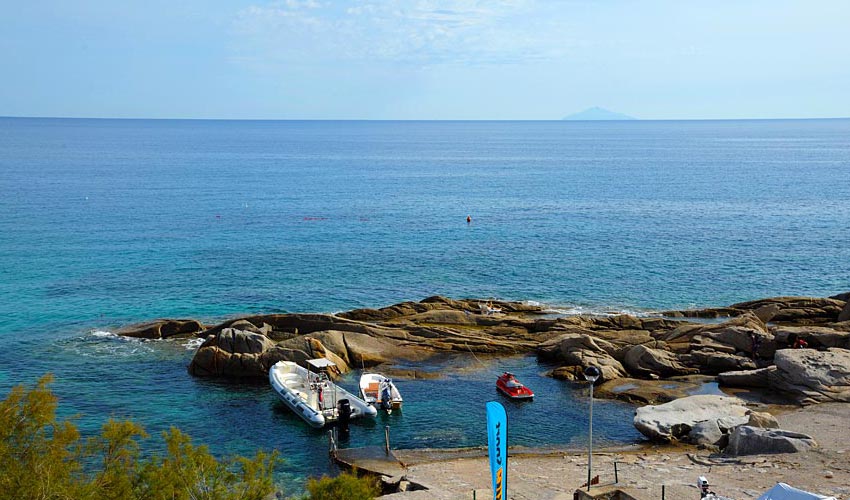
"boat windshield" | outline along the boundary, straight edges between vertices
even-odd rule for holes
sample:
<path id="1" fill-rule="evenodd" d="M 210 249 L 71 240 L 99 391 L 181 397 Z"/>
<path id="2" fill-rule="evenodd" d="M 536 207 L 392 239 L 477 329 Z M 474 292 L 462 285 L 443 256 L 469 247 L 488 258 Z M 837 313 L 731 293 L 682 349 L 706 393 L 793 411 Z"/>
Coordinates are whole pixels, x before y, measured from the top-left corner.
<path id="1" fill-rule="evenodd" d="M 322 369 L 337 366 L 333 362 L 325 358 L 319 358 L 315 359 L 310 359 L 305 362 L 318 370 Z"/>

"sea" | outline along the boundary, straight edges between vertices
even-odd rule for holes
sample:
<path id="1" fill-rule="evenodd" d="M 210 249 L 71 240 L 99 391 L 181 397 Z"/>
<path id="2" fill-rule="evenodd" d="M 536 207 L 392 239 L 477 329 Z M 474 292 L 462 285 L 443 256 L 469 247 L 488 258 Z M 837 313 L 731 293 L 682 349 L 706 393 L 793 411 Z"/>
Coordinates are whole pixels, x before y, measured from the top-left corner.
<path id="1" fill-rule="evenodd" d="M 623 122 L 519 121 L 224 121 L 0 118 L 0 389 L 4 395 L 16 384 L 30 385 L 51 372 L 62 418 L 71 418 L 86 435 L 95 434 L 108 417 L 134 419 L 153 436 L 143 445 L 146 453 L 162 451 L 161 433 L 174 425 L 219 456 L 277 449 L 286 461 L 277 474 L 280 486 L 298 493 L 306 477 L 333 473 L 325 432 L 310 429 L 282 405 L 266 383 L 194 378 L 186 372 L 198 340 L 144 341 L 115 336 L 120 326 L 158 318 L 194 318 L 210 323 L 251 313 L 335 312 L 364 307 L 376 308 L 436 295 L 536 302 L 558 314 L 654 314 L 662 310 L 715 306 L 778 295 L 830 296 L 850 289 L 850 120 L 635 121 Z M 544 376 L 550 368 L 529 355 L 501 359 L 469 357 L 428 360 L 426 369 L 445 374 L 439 379 L 396 381 L 406 401 L 403 411 L 353 424 L 344 446 L 381 445 L 388 427 L 392 448 L 440 448 L 486 446 L 485 401 L 499 400 L 508 408 L 510 446 L 586 447 L 590 395 L 585 385 L 559 382 Z M 594 404 L 594 446 L 640 440 L 631 423 L 633 406 L 599 399 Z M 538 394 L 534 401 L 519 404 L 501 399 L 493 387 L 497 374 L 511 370 Z M 341 385 L 355 389 L 358 370 L 343 378 Z"/>

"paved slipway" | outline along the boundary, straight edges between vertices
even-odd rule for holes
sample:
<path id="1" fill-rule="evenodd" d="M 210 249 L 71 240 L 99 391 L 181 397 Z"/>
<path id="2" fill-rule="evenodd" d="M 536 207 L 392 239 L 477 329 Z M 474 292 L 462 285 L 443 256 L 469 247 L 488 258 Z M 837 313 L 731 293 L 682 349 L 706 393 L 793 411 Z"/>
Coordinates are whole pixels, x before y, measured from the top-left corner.
<path id="1" fill-rule="evenodd" d="M 784 482 L 799 488 L 845 500 L 850 497 L 850 404 L 827 403 L 794 410 L 778 416 L 781 428 L 809 434 L 817 440 L 819 447 L 807 453 L 747 456 L 731 459 L 713 457 L 706 451 L 684 446 L 648 446 L 632 449 L 594 453 L 594 475 L 600 475 L 600 487 L 614 483 L 614 461 L 618 462 L 619 484 L 640 500 L 661 499 L 661 486 L 665 485 L 667 500 L 699 499 L 696 483 L 698 476 L 706 476 L 716 494 L 739 500 L 755 498 L 778 482 Z M 527 453 L 511 455 L 509 461 L 509 498 L 519 500 L 572 500 L 574 491 L 586 481 L 587 457 L 585 452 L 576 451 L 543 454 Z M 389 495 L 383 498 L 395 500 L 456 500 L 476 497 L 482 499 L 490 498 L 491 493 L 488 461 L 483 457 L 443 460 L 409 465 L 406 476 L 410 481 L 424 485 L 429 489 Z"/>

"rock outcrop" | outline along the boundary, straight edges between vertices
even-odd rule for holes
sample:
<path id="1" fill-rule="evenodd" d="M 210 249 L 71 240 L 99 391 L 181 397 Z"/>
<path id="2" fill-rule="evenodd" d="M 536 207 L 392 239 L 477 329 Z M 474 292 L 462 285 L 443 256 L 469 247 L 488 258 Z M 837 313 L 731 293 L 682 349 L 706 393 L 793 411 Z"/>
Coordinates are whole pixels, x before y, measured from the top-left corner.
<path id="1" fill-rule="evenodd" d="M 725 454 L 733 456 L 784 453 L 793 453 L 807 451 L 818 445 L 813 438 L 807 435 L 779 429 L 768 429 L 743 425 L 734 429 L 729 438 L 729 445 L 724 449 Z"/>
<path id="2" fill-rule="evenodd" d="M 809 349 L 782 349 L 776 352 L 774 365 L 755 370 L 722 373 L 717 377 L 721 385 L 733 387 L 757 387 L 768 388 L 773 392 L 781 394 L 800 404 L 811 404 L 828 401 L 843 402 L 850 402 L 850 349 L 831 348 L 824 351 Z"/>
<path id="3" fill-rule="evenodd" d="M 278 361 L 284 360 L 293 361 L 303 365 L 307 359 L 326 358 L 335 363 L 340 374 L 347 372 L 353 367 L 371 367 L 391 360 L 408 359 L 421 359 L 434 353 L 412 347 L 405 347 L 387 339 L 357 332 L 333 330 L 312 332 L 306 335 L 297 335 L 276 343 L 263 333 L 226 327 L 209 336 L 198 349 L 188 369 L 191 374 L 198 376 L 222 376 L 242 378 L 263 378 L 268 376 L 268 369 Z"/>
<path id="4" fill-rule="evenodd" d="M 701 422 L 697 422 L 690 431 L 687 436 L 688 441 L 692 444 L 705 447 L 712 447 L 718 449 L 725 447 L 728 442 L 728 434 L 723 432 L 715 418 Z"/>
<path id="5" fill-rule="evenodd" d="M 273 364 L 264 354 L 276 346 L 265 334 L 231 328 L 224 328 L 214 335 L 210 335 L 197 351 L 188 369 L 191 374 L 199 376 L 258 377 L 267 376 L 269 367 Z"/>
<path id="6" fill-rule="evenodd" d="M 784 431 L 778 430 L 779 424 L 774 416 L 766 412 L 756 412 L 747 408 L 741 399 L 724 396 L 701 395 L 683 398 L 661 405 L 638 408 L 634 421 L 636 428 L 645 435 L 655 441 L 669 442 L 681 440 L 717 451 L 727 448 L 733 435 L 737 436 L 736 447 L 732 449 L 737 454 L 749 454 L 755 449 L 762 447 L 770 448 L 766 443 L 772 439 L 781 440 L 790 436 Z M 737 430 L 742 427 L 749 427 L 744 433 Z M 772 444 L 778 448 L 783 444 Z"/>
<path id="7" fill-rule="evenodd" d="M 621 363 L 611 355 L 618 350 L 612 343 L 599 339 L 595 339 L 589 335 L 575 334 L 565 334 L 554 338 L 539 345 L 537 349 L 538 357 L 544 360 L 561 364 L 559 378 L 583 379 L 581 373 L 589 366 L 595 366 L 601 370 L 601 381 L 611 380 L 626 376 L 626 372 Z"/>
<path id="8" fill-rule="evenodd" d="M 600 383 L 622 379 L 664 379 L 690 374 L 717 375 L 722 385 L 771 388 L 774 394 L 785 394 L 799 402 L 850 401 L 847 377 L 850 372 L 850 321 L 835 322 L 848 316 L 847 294 L 823 299 L 803 297 L 779 297 L 746 302 L 707 311 L 706 316 L 726 314 L 733 317 L 721 323 L 691 322 L 658 317 L 652 318 L 623 315 L 557 317 L 546 313 L 539 305 L 501 301 L 491 302 L 500 311 L 493 315 L 478 298 L 457 300 L 436 296 L 417 302 L 405 302 L 380 309 L 360 309 L 339 314 L 270 314 L 236 318 L 208 328 L 194 320 L 163 320 L 122 328 L 119 335 L 155 339 L 192 334 L 204 339 L 188 369 L 194 376 L 265 377 L 269 367 L 279 359 L 300 362 L 313 357 L 325 357 L 334 361 L 342 371 L 379 365 L 390 371 L 398 361 L 400 369 L 410 370 L 409 360 L 422 360 L 439 353 L 462 355 L 501 355 L 536 354 L 540 360 L 554 365 L 551 374 L 557 378 L 583 380 L 583 369 L 596 365 L 602 372 Z M 641 401 L 665 401 L 669 396 L 662 389 L 643 386 L 635 390 L 602 392 L 617 397 Z M 787 350 L 798 338 L 814 349 Z M 680 318 L 700 315 L 693 311 L 671 312 Z"/>
<path id="9" fill-rule="evenodd" d="M 741 357 L 770 357 L 776 349 L 774 337 L 765 324 L 752 312 L 746 312 L 723 323 L 713 324 L 704 324 L 684 323 L 669 331 L 661 333 L 658 338 L 666 343 L 672 351 L 680 353 L 689 353 L 698 352 L 702 355 L 694 358 L 695 362 L 706 364 L 711 362 L 717 365 L 728 360 L 720 361 L 714 360 L 712 354 L 717 353 L 735 355 Z"/>
<path id="10" fill-rule="evenodd" d="M 652 440 L 666 442 L 681 440 L 687 437 L 695 426 L 699 423 L 713 420 L 721 431 L 727 430 L 746 423 L 749 419 L 747 415 L 750 409 L 746 407 L 744 401 L 734 397 L 714 395 L 696 395 L 680 399 L 660 405 L 642 407 L 637 409 L 634 419 L 634 425 L 640 432 Z"/>
<path id="11" fill-rule="evenodd" d="M 665 350 L 649 348 L 644 345 L 635 345 L 628 350 L 625 355 L 623 364 L 628 371 L 636 376 L 649 378 L 658 377 L 666 378 L 672 376 L 684 375 L 698 373 L 697 369 L 684 366 L 679 360 L 675 354 Z"/>
<path id="12" fill-rule="evenodd" d="M 195 320 L 190 320 L 162 319 L 144 323 L 125 326 L 117 331 L 116 334 L 128 337 L 150 339 L 163 339 L 178 336 L 189 336 L 197 334 L 205 329 L 204 325 Z"/>
<path id="13" fill-rule="evenodd" d="M 740 315 L 747 311 L 756 312 L 767 321 L 778 323 L 804 325 L 818 325 L 839 321 L 838 316 L 846 306 L 846 301 L 837 296 L 829 298 L 801 297 L 776 297 L 756 300 L 734 304 L 727 307 L 678 311 L 666 311 L 662 314 L 671 317 L 686 317 L 709 318 L 732 317 Z"/>
<path id="14" fill-rule="evenodd" d="M 754 360 L 748 357 L 723 352 L 719 352 L 709 349 L 702 349 L 690 352 L 690 356 L 694 363 L 700 367 L 700 372 L 706 374 L 720 374 L 726 372 L 734 371 L 751 370 L 756 369 L 756 364 Z"/>
<path id="15" fill-rule="evenodd" d="M 817 351 L 813 349 L 784 349 L 777 352 L 774 360 L 776 368 L 768 373 L 769 387 L 792 396 L 801 404 L 810 404 L 827 401 L 850 402 L 850 350 L 833 348 L 823 351 Z"/>
<path id="16" fill-rule="evenodd" d="M 801 339 L 805 341 L 809 347 L 819 349 L 833 347 L 846 349 L 850 349 L 850 332 L 838 330 L 834 329 L 834 324 L 829 327 L 808 326 L 798 327 L 787 326 L 777 327 L 773 330 L 777 345 L 785 347 L 790 347 L 793 343 L 795 339 Z"/>

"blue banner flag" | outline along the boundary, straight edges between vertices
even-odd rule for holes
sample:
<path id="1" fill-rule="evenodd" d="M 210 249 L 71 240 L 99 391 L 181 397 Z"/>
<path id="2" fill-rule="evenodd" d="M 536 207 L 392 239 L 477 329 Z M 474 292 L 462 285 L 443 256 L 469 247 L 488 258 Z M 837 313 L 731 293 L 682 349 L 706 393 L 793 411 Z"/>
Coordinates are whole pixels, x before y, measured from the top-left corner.
<path id="1" fill-rule="evenodd" d="M 487 427 L 489 458 L 493 487 L 493 500 L 507 500 L 507 420 L 504 407 L 499 402 L 486 402 L 487 416 Z"/>

